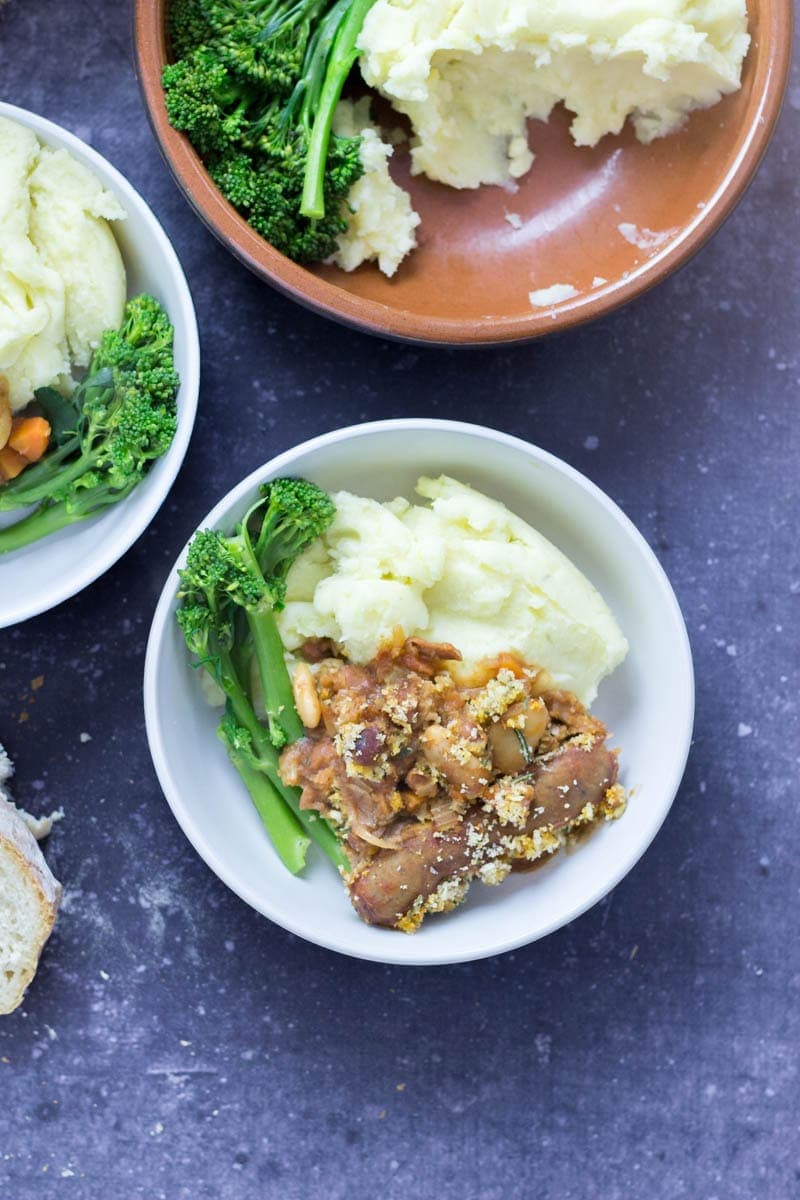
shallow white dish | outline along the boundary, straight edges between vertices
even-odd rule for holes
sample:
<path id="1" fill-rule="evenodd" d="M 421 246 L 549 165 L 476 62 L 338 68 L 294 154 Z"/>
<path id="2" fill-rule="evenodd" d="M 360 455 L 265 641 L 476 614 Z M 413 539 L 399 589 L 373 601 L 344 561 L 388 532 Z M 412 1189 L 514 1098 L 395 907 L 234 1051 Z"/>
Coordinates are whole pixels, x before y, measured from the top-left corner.
<path id="1" fill-rule="evenodd" d="M 182 382 L 178 397 L 178 428 L 169 452 L 155 463 L 144 480 L 127 499 L 94 518 L 80 522 L 21 550 L 0 557 L 0 629 L 46 611 L 82 590 L 110 568 L 146 529 L 166 497 L 182 463 L 194 423 L 198 397 L 200 355 L 196 320 L 192 300 L 180 262 L 160 223 L 140 195 L 115 168 L 88 145 L 50 121 L 12 105 L 0 101 L 0 115 L 32 128 L 43 143 L 64 148 L 86 165 L 120 199 L 128 218 L 112 224 L 126 266 L 129 297 L 145 291 L 154 295 L 166 307 L 175 330 L 173 357 Z M 0 514 L 0 524 L 10 524 L 19 514 Z"/>
<path id="2" fill-rule="evenodd" d="M 329 433 L 278 456 L 235 487 L 199 525 L 230 530 L 247 509 L 260 482 L 282 474 L 307 476 L 328 490 L 344 488 L 379 499 L 410 496 L 418 475 L 446 472 L 500 500 L 538 528 L 575 561 L 607 598 L 631 645 L 627 660 L 602 686 L 594 709 L 613 732 L 612 744 L 621 746 L 621 781 L 634 792 L 625 816 L 532 874 L 515 876 L 496 889 L 474 884 L 467 903 L 450 916 L 430 918 L 414 936 L 368 927 L 356 918 L 334 869 L 318 854 L 311 854 L 305 876 L 294 879 L 281 865 L 214 732 L 219 712 L 206 706 L 175 619 L 178 567 L 184 563 L 185 549 L 168 578 L 154 616 L 145 665 L 144 700 L 149 746 L 162 787 L 182 830 L 215 873 L 249 904 L 288 930 L 322 946 L 360 958 L 400 964 L 444 964 L 486 957 L 529 943 L 566 924 L 602 898 L 631 869 L 655 836 L 671 805 L 682 776 L 690 744 L 694 707 L 693 668 L 684 622 L 670 584 L 648 545 L 621 510 L 586 478 L 553 456 L 518 439 L 479 426 L 412 418 L 367 424 Z"/>

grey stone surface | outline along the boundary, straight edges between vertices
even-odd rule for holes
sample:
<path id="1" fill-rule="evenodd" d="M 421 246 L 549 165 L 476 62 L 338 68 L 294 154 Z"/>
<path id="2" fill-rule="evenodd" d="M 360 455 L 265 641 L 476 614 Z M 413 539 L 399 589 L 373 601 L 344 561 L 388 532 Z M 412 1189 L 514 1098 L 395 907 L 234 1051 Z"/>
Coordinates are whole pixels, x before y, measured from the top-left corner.
<path id="1" fill-rule="evenodd" d="M 578 332 L 529 347 L 462 353 L 399 347 L 329 325 L 280 297 L 237 264 L 195 220 L 159 157 L 142 110 L 131 65 L 128 6 L 79 0 L 12 0 L 0 17 L 0 93 L 89 139 L 134 181 L 165 223 L 186 268 L 201 320 L 204 377 L 199 419 L 184 470 L 161 514 L 124 560 L 81 597 L 0 636 L 0 736 L 18 763 L 18 799 L 38 811 L 63 803 L 67 816 L 49 841 L 48 856 L 67 889 L 60 922 L 23 1009 L 0 1023 L 0 1195 L 6 1200 L 87 1198 L 339 1200 L 373 1196 L 458 1200 L 664 1198 L 668 1200 L 788 1200 L 800 1193 L 798 900 L 800 847 L 797 813 L 800 558 L 798 552 L 798 172 L 800 80 L 796 74 L 774 144 L 745 202 L 711 244 L 680 274 L 626 310 Z M 659 553 L 683 604 L 696 656 L 698 701 L 695 742 L 684 784 L 666 826 L 640 864 L 603 904 L 546 941 L 499 959 L 449 969 L 401 970 L 354 962 L 302 943 L 255 914 L 223 887 L 189 848 L 161 796 L 146 748 L 140 696 L 144 643 L 156 598 L 178 547 L 215 500 L 262 460 L 306 437 L 361 418 L 422 413 L 484 421 L 536 441 L 587 473 L 623 505 Z"/>

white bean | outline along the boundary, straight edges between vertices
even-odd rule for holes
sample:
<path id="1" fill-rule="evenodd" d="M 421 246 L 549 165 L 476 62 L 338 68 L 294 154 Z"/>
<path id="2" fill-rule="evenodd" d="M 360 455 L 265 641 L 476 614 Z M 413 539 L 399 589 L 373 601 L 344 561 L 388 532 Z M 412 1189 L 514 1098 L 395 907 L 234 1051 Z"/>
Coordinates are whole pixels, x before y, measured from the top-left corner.
<path id="1" fill-rule="evenodd" d="M 302 662 L 295 665 L 292 676 L 292 683 L 295 705 L 301 721 L 307 729 L 315 729 L 321 720 L 322 711 L 313 675 L 307 663 Z"/>

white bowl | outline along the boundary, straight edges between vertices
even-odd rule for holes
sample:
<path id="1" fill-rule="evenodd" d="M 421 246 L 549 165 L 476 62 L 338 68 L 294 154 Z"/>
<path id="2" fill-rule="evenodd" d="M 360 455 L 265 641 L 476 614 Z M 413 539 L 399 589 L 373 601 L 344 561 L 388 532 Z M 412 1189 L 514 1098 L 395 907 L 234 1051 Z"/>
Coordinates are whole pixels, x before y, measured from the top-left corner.
<path id="1" fill-rule="evenodd" d="M 215 873 L 244 900 L 286 929 L 317 944 L 360 958 L 400 964 L 444 964 L 482 958 L 524 945 L 566 924 L 602 898 L 635 865 L 665 818 L 681 780 L 690 743 L 694 706 L 693 670 L 687 634 L 674 593 L 654 554 L 622 511 L 585 477 L 549 454 L 518 439 L 481 427 L 437 420 L 413 419 L 372 423 L 329 433 L 278 456 L 237 485 L 200 524 L 230 530 L 245 512 L 263 480 L 286 474 L 307 476 L 328 490 L 344 488 L 379 499 L 412 495 L 417 475 L 445 472 L 500 500 L 543 532 L 585 572 L 610 603 L 631 645 L 626 662 L 602 686 L 594 710 L 608 725 L 621 752 L 621 781 L 633 791 L 627 812 L 570 852 L 559 854 L 537 872 L 511 878 L 498 888 L 473 885 L 467 904 L 448 916 L 430 918 L 415 935 L 368 927 L 356 918 L 335 872 L 321 855 L 312 854 L 304 877 L 294 878 L 282 867 L 214 732 L 219 713 L 206 705 L 175 619 L 177 570 L 185 561 L 185 549 L 166 581 L 153 621 L 145 666 L 144 703 L 150 749 L 163 790 L 185 834 Z"/>
<path id="2" fill-rule="evenodd" d="M 182 463 L 194 423 L 199 385 L 199 344 L 194 308 L 182 267 L 162 227 L 144 200 L 117 170 L 88 145 L 55 124 L 11 104 L 0 102 L 0 115 L 30 127 L 44 144 L 67 149 L 74 157 L 85 164 L 120 199 L 128 218 L 112 224 L 127 271 L 128 296 L 149 291 L 166 307 L 175 330 L 174 355 L 181 382 L 178 398 L 178 427 L 169 452 L 155 464 L 131 495 L 99 516 L 80 522 L 25 548 L 0 557 L 0 628 L 6 627 L 50 609 L 83 589 L 111 567 L 146 529 L 166 497 Z M 0 523 L 9 525 L 19 514 L 0 514 Z"/>

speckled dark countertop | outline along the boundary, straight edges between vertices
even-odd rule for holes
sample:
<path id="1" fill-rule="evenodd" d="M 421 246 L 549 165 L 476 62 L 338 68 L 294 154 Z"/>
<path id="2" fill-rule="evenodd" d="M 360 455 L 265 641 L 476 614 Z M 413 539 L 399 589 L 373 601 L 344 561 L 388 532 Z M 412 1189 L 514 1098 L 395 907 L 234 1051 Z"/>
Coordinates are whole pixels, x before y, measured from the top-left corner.
<path id="1" fill-rule="evenodd" d="M 131 66 L 127 4 L 12 0 L 0 17 L 0 95 L 64 124 L 108 156 L 152 202 L 183 260 L 199 313 L 204 375 L 199 420 L 184 469 L 159 517 L 122 562 L 79 598 L 0 636 L 0 737 L 18 763 L 18 799 L 37 811 L 63 804 L 67 817 L 50 839 L 47 857 L 65 885 L 64 910 L 23 1009 L 0 1021 L 0 1195 L 3 1199 L 354 1200 L 372 1196 L 482 1200 L 533 1196 L 554 1200 L 788 1200 L 800 1193 L 800 959 L 797 935 L 800 841 L 797 820 L 800 564 L 799 267 L 797 231 L 800 80 L 796 74 L 775 141 L 751 191 L 727 226 L 687 269 L 632 307 L 582 331 L 524 348 L 461 353 L 400 347 L 337 328 L 295 306 L 246 273 L 199 225 L 171 180 L 149 133 Z M 265 459 L 310 435 L 359 419 L 422 413 L 487 422 L 538 442 L 588 474 L 626 509 L 659 553 L 682 602 L 694 648 L 698 687 L 696 738 L 684 785 L 665 827 L 641 863 L 607 900 L 559 934 L 506 957 L 456 968 L 403 971 L 349 960 L 295 940 L 236 900 L 191 851 L 160 793 L 147 752 L 139 693 L 149 619 L 169 565 L 196 522 L 231 485 Z"/>

